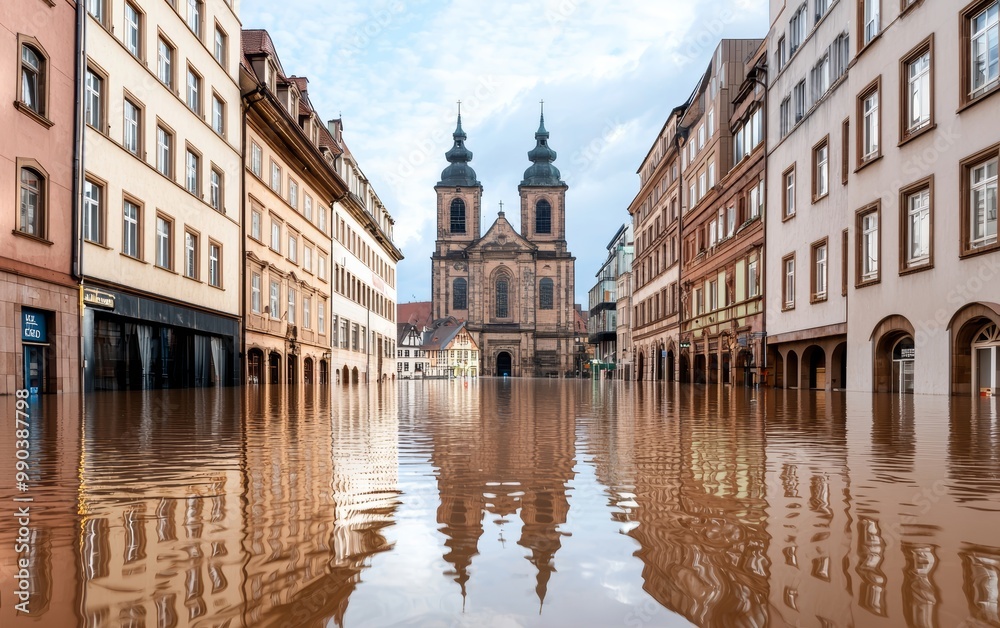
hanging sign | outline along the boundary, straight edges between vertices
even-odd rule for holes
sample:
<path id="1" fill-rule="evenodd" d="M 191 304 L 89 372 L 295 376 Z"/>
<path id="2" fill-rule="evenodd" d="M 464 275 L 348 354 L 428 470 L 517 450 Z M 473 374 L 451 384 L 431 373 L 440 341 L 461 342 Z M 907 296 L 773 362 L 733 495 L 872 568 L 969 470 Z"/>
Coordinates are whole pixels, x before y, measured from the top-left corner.
<path id="1" fill-rule="evenodd" d="M 47 342 L 46 322 L 44 313 L 26 308 L 22 310 L 22 341 L 28 342 L 41 343 Z"/>

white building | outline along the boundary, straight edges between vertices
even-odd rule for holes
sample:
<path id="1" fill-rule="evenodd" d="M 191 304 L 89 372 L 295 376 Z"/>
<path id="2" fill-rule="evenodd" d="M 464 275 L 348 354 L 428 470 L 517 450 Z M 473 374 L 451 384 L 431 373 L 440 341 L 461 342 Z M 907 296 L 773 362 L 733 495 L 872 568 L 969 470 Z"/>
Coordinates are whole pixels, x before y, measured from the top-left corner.
<path id="1" fill-rule="evenodd" d="M 241 145 L 239 74 L 240 26 L 237 1 L 137 2 L 130 0 L 95 0 L 87 2 L 84 157 L 86 182 L 82 191 L 85 389 L 109 389 L 233 385 L 239 376 L 241 216 L 240 169 Z"/>

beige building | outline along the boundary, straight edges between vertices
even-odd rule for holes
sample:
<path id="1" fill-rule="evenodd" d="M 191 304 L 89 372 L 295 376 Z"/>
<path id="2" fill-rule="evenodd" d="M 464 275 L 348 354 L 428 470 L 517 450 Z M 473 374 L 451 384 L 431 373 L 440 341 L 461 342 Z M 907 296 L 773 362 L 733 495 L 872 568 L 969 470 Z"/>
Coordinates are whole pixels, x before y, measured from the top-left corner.
<path id="1" fill-rule="evenodd" d="M 245 116 L 244 190 L 246 197 L 243 220 L 245 227 L 244 321 L 247 384 L 327 384 L 331 382 L 331 342 L 333 314 L 332 211 L 334 202 L 347 194 L 347 185 L 338 173 L 336 161 L 343 153 L 309 101 L 307 78 L 286 75 L 267 30 L 243 30 L 242 39 L 241 85 Z"/>
<path id="2" fill-rule="evenodd" d="M 473 154 L 464 145 L 466 138 L 459 113 L 453 148 L 446 153 L 449 164 L 435 188 L 437 199 L 437 239 L 432 261 L 432 286 L 433 318 L 439 319 L 451 316 L 465 321 L 482 353 L 482 374 L 497 376 L 564 376 L 573 371 L 576 352 L 574 329 L 574 258 L 568 250 L 565 238 L 565 196 L 567 188 L 554 164 L 556 152 L 549 147 L 543 116 L 535 136 L 537 146 L 527 154 L 532 163 L 518 188 L 521 212 L 520 233 L 507 221 L 501 204 L 499 215 L 485 234 L 481 234 L 482 186 L 469 164 Z"/>
<path id="3" fill-rule="evenodd" d="M 342 384 L 390 380 L 396 378 L 396 314 L 397 300 L 396 265 L 404 257 L 394 243 L 394 220 L 380 199 L 344 140 L 342 119 L 337 119 L 329 123 L 329 129 L 342 153 L 337 162 L 338 172 L 347 185 L 348 193 L 335 201 L 332 224 L 334 284 L 332 330 L 332 359 L 335 370 L 335 381 Z"/>
<path id="4" fill-rule="evenodd" d="M 85 178 L 81 206 L 85 313 L 83 319 L 85 386 L 88 390 L 232 385 L 239 379 L 241 285 L 240 182 L 241 126 L 238 80 L 240 64 L 238 3 L 225 1 L 136 3 L 131 0 L 94 0 L 87 3 L 84 127 Z"/>
<path id="5" fill-rule="evenodd" d="M 777 386 L 946 394 L 997 394 L 1000 365 L 1000 291 L 997 287 L 997 165 L 1000 158 L 1000 134 L 995 123 L 998 110 L 998 2 L 993 0 L 962 4 L 865 0 L 849 3 L 812 2 L 801 6 L 773 0 L 771 6 L 769 122 L 769 200 L 776 210 L 768 214 L 768 330 Z"/>
<path id="6" fill-rule="evenodd" d="M 80 147 L 74 136 L 74 97 L 75 3 L 62 2 L 5 3 L 0 10 L 0 40 L 3 44 L 2 100 L 0 123 L 5 130 L 0 149 L 0 189 L 10 204 L 0 214 L 0 396 L 25 388 L 39 393 L 79 391 L 79 339 L 78 248 L 75 244 L 73 198 L 79 179 L 73 165 Z"/>
<path id="7" fill-rule="evenodd" d="M 681 105 L 671 112 L 638 170 L 640 178 L 640 189 L 628 209 L 633 221 L 634 245 L 632 311 L 632 340 L 631 359 L 634 364 L 634 379 L 675 381 L 680 349 L 678 336 L 680 307 L 680 246 L 679 219 L 682 202 L 681 177 L 681 156 L 679 150 L 680 120 L 687 107 Z"/>

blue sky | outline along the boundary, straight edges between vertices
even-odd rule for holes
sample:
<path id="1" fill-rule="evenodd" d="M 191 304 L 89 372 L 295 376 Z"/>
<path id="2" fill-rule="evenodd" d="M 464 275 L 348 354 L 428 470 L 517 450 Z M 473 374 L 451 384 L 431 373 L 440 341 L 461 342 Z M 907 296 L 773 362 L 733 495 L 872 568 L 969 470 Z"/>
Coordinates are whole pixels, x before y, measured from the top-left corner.
<path id="1" fill-rule="evenodd" d="M 324 120 L 343 116 L 347 143 L 396 221 L 395 238 L 407 258 L 398 265 L 398 301 L 430 300 L 430 272 L 435 233 L 435 186 L 446 163 L 444 153 L 451 147 L 458 99 L 463 101 L 463 122 L 478 178 L 483 183 L 484 231 L 494 221 L 501 199 L 516 229 L 519 221 L 517 185 L 529 163 L 526 154 L 533 147 L 540 100 L 544 99 L 550 146 L 558 152 L 557 164 L 570 188 L 567 194 L 567 242 L 576 259 L 576 300 L 587 308 L 587 294 L 607 253 L 606 245 L 620 225 L 630 219 L 626 210 L 638 189 L 637 169 L 670 110 L 685 101 L 721 37 L 765 37 L 769 10 L 765 0 L 537 0 L 533 2 L 501 2 L 392 0 L 321 2 L 313 0 L 243 0 L 240 11 L 243 27 L 269 30 L 286 73 L 309 77 L 310 98 Z"/>

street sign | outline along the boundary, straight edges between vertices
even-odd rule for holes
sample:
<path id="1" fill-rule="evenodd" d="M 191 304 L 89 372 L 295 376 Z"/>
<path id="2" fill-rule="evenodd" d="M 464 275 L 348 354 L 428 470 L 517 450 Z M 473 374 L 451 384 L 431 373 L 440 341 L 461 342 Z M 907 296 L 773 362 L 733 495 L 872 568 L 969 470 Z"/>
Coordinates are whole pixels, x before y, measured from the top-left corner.
<path id="1" fill-rule="evenodd" d="M 45 314 L 41 312 L 24 308 L 22 311 L 22 341 L 39 343 L 43 343 L 47 342 Z"/>
<path id="2" fill-rule="evenodd" d="M 690 342 L 680 342 L 679 344 L 680 348 L 684 349 L 686 348 L 690 348 L 691 344 Z"/>

